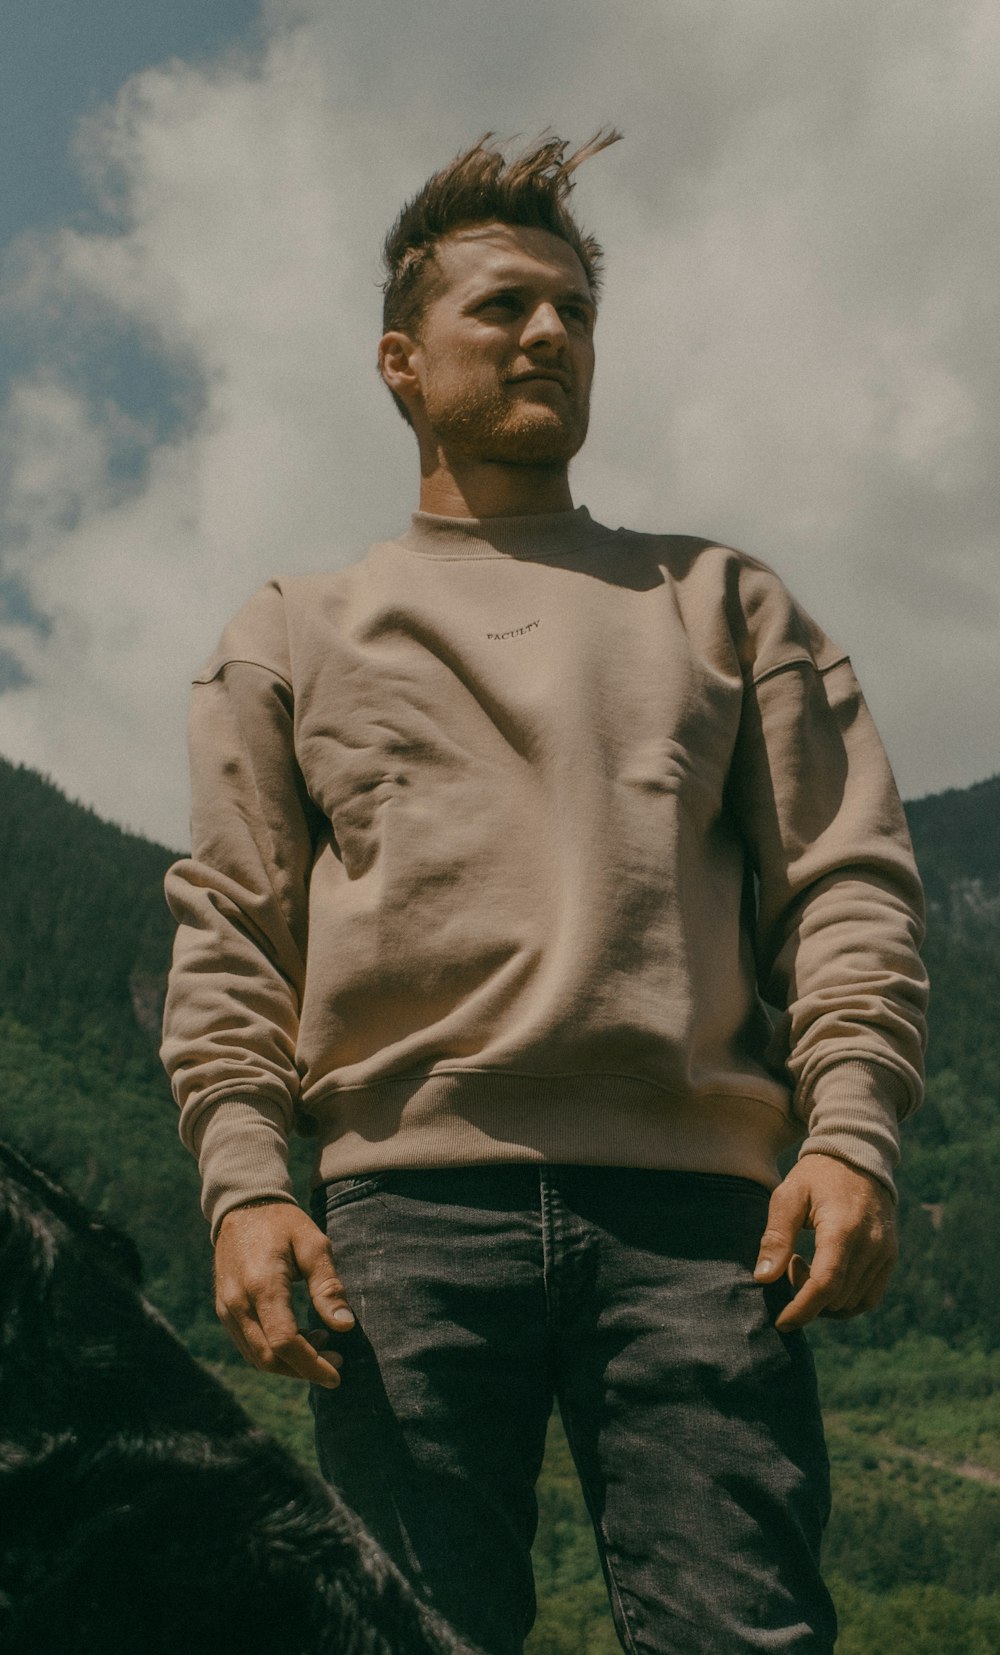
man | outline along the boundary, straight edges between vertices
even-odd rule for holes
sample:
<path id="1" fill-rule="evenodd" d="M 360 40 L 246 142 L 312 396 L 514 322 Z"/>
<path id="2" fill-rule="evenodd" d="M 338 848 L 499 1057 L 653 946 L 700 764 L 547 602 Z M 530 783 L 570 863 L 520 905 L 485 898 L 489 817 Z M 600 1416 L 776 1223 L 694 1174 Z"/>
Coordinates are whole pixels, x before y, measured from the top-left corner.
<path id="1" fill-rule="evenodd" d="M 196 683 L 192 707 L 193 854 L 167 877 L 178 933 L 163 1046 L 216 1239 L 217 1309 L 240 1350 L 259 1368 L 312 1382 L 321 1465 L 427 1596 L 490 1655 L 519 1651 L 535 1611 L 529 1555 L 545 1429 L 555 1393 L 585 1489 L 623 1647 L 653 1651 L 830 1650 L 835 1619 L 817 1570 L 828 1472 L 804 1325 L 817 1315 L 852 1316 L 879 1303 L 895 1256 L 893 1186 L 898 1121 L 920 1098 L 925 979 L 918 959 L 922 901 L 900 803 L 849 663 L 757 560 L 698 539 L 605 529 L 572 503 L 566 468 L 587 434 L 601 252 L 566 207 L 575 166 L 619 135 L 607 133 L 570 157 L 555 139 L 507 162 L 484 140 L 428 182 L 390 231 L 381 375 L 419 443 L 420 507 L 407 534 L 337 571 L 273 582 L 247 604 Z M 284 1155 L 293 1119 L 317 1140 L 313 1221 L 294 1204 Z M 323 1331 L 298 1330 L 289 1295 L 304 1277 Z M 792 1250 L 804 1225 L 816 1230 L 811 1273 Z M 804 1133 L 797 1161 L 782 1179 L 776 1158 Z"/>

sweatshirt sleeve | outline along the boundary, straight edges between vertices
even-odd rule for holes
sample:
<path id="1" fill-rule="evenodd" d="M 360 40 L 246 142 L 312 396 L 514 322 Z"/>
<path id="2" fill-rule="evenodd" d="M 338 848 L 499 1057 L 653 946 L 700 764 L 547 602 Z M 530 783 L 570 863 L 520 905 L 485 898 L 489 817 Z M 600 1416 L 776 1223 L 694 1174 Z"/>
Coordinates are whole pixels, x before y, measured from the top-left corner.
<path id="1" fill-rule="evenodd" d="M 294 1201 L 287 1166 L 287 1147 L 299 1082 L 295 1058 L 299 1010 L 305 971 L 308 887 L 316 815 L 294 757 L 292 702 L 280 590 L 272 585 L 256 596 L 224 634 L 219 648 L 193 686 L 189 726 L 192 802 L 192 855 L 171 867 L 166 878 L 167 901 L 178 924 L 166 1001 L 162 1055 L 179 1106 L 181 1139 L 198 1159 L 203 1185 L 202 1205 L 215 1233 L 229 1208 L 257 1198 Z"/>
<path id="2" fill-rule="evenodd" d="M 891 1190 L 899 1151 L 898 1121 L 918 1106 L 922 1095 L 927 979 L 918 953 L 924 930 L 923 897 L 903 810 L 887 759 L 849 661 L 794 602 L 770 571 L 751 569 L 742 607 L 747 629 L 742 640 L 746 693 L 732 780 L 738 818 L 759 881 L 756 944 L 759 983 L 766 1001 L 781 1009 L 768 1057 L 793 1079 L 793 1108 L 807 1130 L 800 1154 L 829 1153 L 878 1178 Z"/>

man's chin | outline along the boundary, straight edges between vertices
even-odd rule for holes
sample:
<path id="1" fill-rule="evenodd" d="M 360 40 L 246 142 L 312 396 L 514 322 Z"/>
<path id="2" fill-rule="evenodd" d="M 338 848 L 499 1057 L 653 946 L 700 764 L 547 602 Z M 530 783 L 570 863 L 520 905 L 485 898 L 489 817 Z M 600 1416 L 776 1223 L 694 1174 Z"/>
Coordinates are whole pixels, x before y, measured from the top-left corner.
<path id="1" fill-rule="evenodd" d="M 546 466 L 566 465 L 582 446 L 587 431 L 557 418 L 532 418 L 521 420 L 493 433 L 489 442 L 485 444 L 482 458 L 497 463 Z"/>
<path id="2" fill-rule="evenodd" d="M 570 417 L 568 412 L 539 402 L 489 410 L 462 410 L 461 417 L 435 420 L 432 425 L 433 436 L 443 452 L 455 461 L 530 466 L 565 466 L 581 448 L 587 431 L 587 418 Z"/>

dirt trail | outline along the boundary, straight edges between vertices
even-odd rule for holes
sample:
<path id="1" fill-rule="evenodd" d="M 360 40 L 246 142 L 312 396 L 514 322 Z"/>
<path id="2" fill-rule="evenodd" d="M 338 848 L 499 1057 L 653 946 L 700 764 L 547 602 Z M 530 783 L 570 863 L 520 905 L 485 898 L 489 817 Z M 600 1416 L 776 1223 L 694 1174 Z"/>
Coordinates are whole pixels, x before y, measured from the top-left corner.
<path id="1" fill-rule="evenodd" d="M 1000 1472 L 970 1461 L 964 1461 L 957 1464 L 942 1460 L 923 1451 L 912 1449 L 899 1449 L 911 1457 L 954 1475 L 1000 1488 Z"/>
<path id="2" fill-rule="evenodd" d="M 925 1450 L 907 1446 L 882 1431 L 870 1434 L 850 1425 L 844 1414 L 837 1416 L 827 1415 L 829 1425 L 843 1429 L 846 1424 L 848 1434 L 856 1439 L 863 1435 L 870 1450 L 876 1452 L 887 1465 L 889 1459 L 907 1458 L 932 1467 L 937 1470 L 994 1488 L 1000 1488 L 1000 1471 L 970 1459 L 955 1462 Z"/>

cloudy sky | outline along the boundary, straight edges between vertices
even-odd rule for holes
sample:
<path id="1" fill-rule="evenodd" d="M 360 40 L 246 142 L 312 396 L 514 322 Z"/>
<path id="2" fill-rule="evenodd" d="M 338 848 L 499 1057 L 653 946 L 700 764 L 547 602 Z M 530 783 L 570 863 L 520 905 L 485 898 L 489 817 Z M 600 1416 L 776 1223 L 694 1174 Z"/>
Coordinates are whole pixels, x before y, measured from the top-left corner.
<path id="1" fill-rule="evenodd" d="M 855 662 L 907 797 L 967 784 L 1000 770 L 1000 558 L 998 550 L 1000 11 L 985 0 L 626 0 L 614 7 L 591 0 L 269 0 L 6 0 L 0 91 L 0 191 L 0 754 L 32 765 L 108 817 L 183 850 L 188 812 L 184 734 L 187 685 L 230 615 L 269 574 L 352 562 L 371 540 L 400 532 L 416 502 L 415 448 L 372 369 L 380 306 L 378 246 L 389 220 L 427 174 L 486 130 L 530 136 L 549 126 L 576 143 L 610 121 L 627 137 L 580 172 L 576 211 L 608 248 L 592 435 L 574 470 L 574 496 L 603 521 L 717 537 L 769 560 Z"/>

